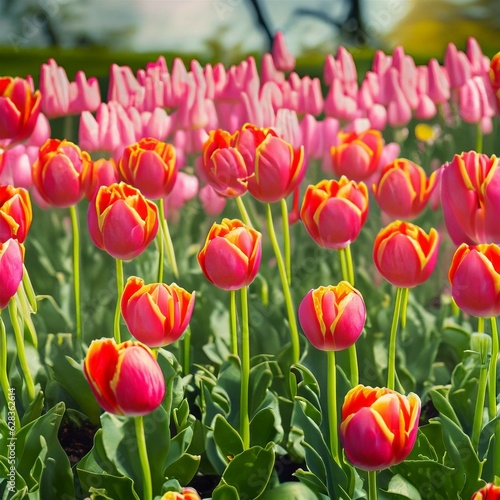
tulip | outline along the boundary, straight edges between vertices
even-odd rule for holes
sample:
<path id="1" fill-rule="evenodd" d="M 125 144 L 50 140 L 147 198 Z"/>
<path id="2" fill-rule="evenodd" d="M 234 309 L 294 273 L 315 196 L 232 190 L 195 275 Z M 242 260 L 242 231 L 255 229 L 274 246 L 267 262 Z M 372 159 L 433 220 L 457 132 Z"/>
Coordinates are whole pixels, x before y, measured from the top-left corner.
<path id="1" fill-rule="evenodd" d="M 0 243 L 0 309 L 6 308 L 11 298 L 15 295 L 22 280 L 23 272 L 24 249 L 18 240 L 12 238 Z"/>
<path id="2" fill-rule="evenodd" d="M 357 182 L 364 180 L 371 176 L 377 169 L 384 145 L 384 141 L 380 131 L 371 129 L 360 133 L 353 132 L 339 134 L 340 144 L 331 148 L 332 167 L 335 174 L 339 177 L 343 175 Z"/>
<path id="3" fill-rule="evenodd" d="M 65 140 L 49 139 L 41 146 L 38 158 L 33 165 L 33 182 L 43 200 L 56 207 L 63 208 L 70 207 L 78 203 L 84 196 L 83 176 L 91 161 L 90 156 L 87 152 L 83 151 L 75 144 Z"/>
<path id="4" fill-rule="evenodd" d="M 170 144 L 164 143 L 152 138 L 144 138 L 136 143 L 126 147 L 120 160 L 118 167 L 121 175 L 124 181 L 140 190 L 143 195 L 151 199 L 158 199 L 166 197 L 171 191 L 175 183 L 177 175 L 177 170 L 175 164 L 175 148 Z"/>
<path id="5" fill-rule="evenodd" d="M 448 276 L 452 289 L 452 295 L 457 305 L 467 313 L 479 317 L 492 317 L 500 314 L 500 247 L 495 244 L 481 244 L 473 247 L 463 243 L 456 251 L 453 257 Z"/>
<path id="6" fill-rule="evenodd" d="M 472 495 L 471 500 L 497 500 L 500 496 L 500 486 L 498 486 L 493 483 L 488 483 L 482 488 L 476 492 Z"/>
<path id="7" fill-rule="evenodd" d="M 210 132 L 207 141 L 203 144 L 202 160 L 201 164 L 207 181 L 214 191 L 220 195 L 228 197 L 234 197 L 243 195 L 247 191 L 248 177 L 247 167 L 242 155 L 235 147 L 237 133 L 233 135 L 221 129 L 218 129 Z"/>
<path id="8" fill-rule="evenodd" d="M 108 252 L 114 258 L 124 260 L 130 260 L 141 254 L 156 236 L 158 229 L 158 213 L 156 205 L 152 202 L 147 200 L 137 189 L 124 183 L 115 183 L 109 186 L 102 186 L 96 194 L 88 209 L 88 225 L 91 238 L 97 247 Z"/>
<path id="9" fill-rule="evenodd" d="M 21 141 L 28 138 L 32 133 L 35 128 L 40 111 L 41 99 L 41 95 L 39 91 L 33 92 L 32 84 L 27 80 L 20 78 L 0 77 L 0 140 L 9 140 L 13 142 Z"/>
<path id="10" fill-rule="evenodd" d="M 162 496 L 160 500 L 201 500 L 201 498 L 198 494 L 195 489 L 188 487 L 182 488 L 182 493 L 177 492 L 173 491 L 169 491 Z"/>
<path id="11" fill-rule="evenodd" d="M 336 286 L 321 287 L 309 291 L 300 304 L 298 312 L 300 324 L 306 336 L 313 346 L 320 350 L 333 351 L 343 350 L 354 344 L 361 334 L 366 320 L 366 308 L 361 293 L 346 281 L 342 281 Z"/>
<path id="12" fill-rule="evenodd" d="M 455 244 L 460 245 L 463 241 L 470 244 L 479 243 L 500 242 L 500 228 L 498 221 L 500 210 L 500 199 L 499 192 L 500 171 L 498 158 L 494 155 L 490 157 L 471 151 L 455 155 L 452 161 L 444 165 L 441 180 L 441 198 L 446 226 L 451 238 Z"/>
<path id="13" fill-rule="evenodd" d="M 359 385 L 349 391 L 346 396 L 342 408 L 342 422 L 340 428 L 340 435 L 346 456 L 353 465 L 363 470 L 374 471 L 388 468 L 405 460 L 413 448 L 416 439 L 418 428 L 418 422 L 421 408 L 419 396 L 410 392 L 407 397 L 387 388 L 375 388 Z"/>
<path id="14" fill-rule="evenodd" d="M 198 195 L 203 209 L 207 215 L 212 215 L 210 216 L 219 215 L 223 211 L 226 205 L 226 201 L 225 198 L 218 194 L 211 186 L 207 184 L 201 188 Z"/>
<path id="15" fill-rule="evenodd" d="M 150 347 L 154 348 L 170 344 L 179 339 L 186 329 L 192 315 L 195 301 L 195 293 L 191 294 L 175 284 L 167 285 L 160 283 L 145 285 L 142 279 L 135 277 L 129 277 L 125 286 L 121 300 L 121 311 L 130 332 L 136 339 Z"/>
<path id="16" fill-rule="evenodd" d="M 28 191 L 22 188 L 16 188 L 12 186 L 0 186 L 0 242 L 4 242 L 11 238 L 17 239 L 20 243 L 24 243 L 32 221 L 32 207 Z"/>
<path id="17" fill-rule="evenodd" d="M 489 73 L 492 86 L 496 96 L 498 105 L 500 109 L 500 51 L 490 60 L 490 69 Z"/>
<path id="18" fill-rule="evenodd" d="M 358 184 L 342 176 L 340 180 L 324 180 L 315 185 L 309 185 L 305 193 L 300 215 L 303 222 L 308 232 L 317 244 L 324 248 L 337 249 L 345 248 L 358 237 L 360 231 L 366 220 L 368 212 L 368 191 L 366 185 L 362 182 Z"/>
<path id="19" fill-rule="evenodd" d="M 113 159 L 100 158 L 100 159 L 91 162 L 83 174 L 83 182 L 85 193 L 85 197 L 90 201 L 101 186 L 108 186 L 114 183 L 118 182 L 118 176 L 117 167 Z"/>
<path id="20" fill-rule="evenodd" d="M 376 200 L 383 212 L 395 218 L 409 219 L 417 217 L 424 209 L 436 185 L 436 172 L 434 172 L 427 178 L 423 168 L 409 160 L 399 158 L 385 166 L 382 170 L 378 183 L 373 185 L 373 190 Z"/>
<path id="21" fill-rule="evenodd" d="M 204 246 L 198 255 L 198 261 L 203 272 L 208 280 L 219 288 L 229 291 L 238 290 L 250 284 L 255 278 L 259 269 L 262 251 L 261 244 L 262 234 L 237 220 L 230 220 L 225 218 L 220 225 L 216 223 L 211 227 Z"/>
<path id="22" fill-rule="evenodd" d="M 112 339 L 104 338 L 99 340 L 95 340 L 91 343 L 84 361 L 83 368 L 84 374 L 100 406 L 107 412 L 119 415 L 136 416 L 143 416 L 155 410 L 161 403 L 165 394 L 165 380 L 160 367 L 149 348 L 140 342 L 127 341 L 117 344 Z"/>
<path id="23" fill-rule="evenodd" d="M 375 266 L 383 277 L 393 285 L 400 288 L 412 288 L 426 281 L 434 270 L 438 255 L 438 233 L 433 227 L 428 234 L 421 228 L 411 223 L 397 220 L 382 229 L 375 238 L 373 256 Z"/>
<path id="24" fill-rule="evenodd" d="M 295 58 L 288 49 L 283 33 L 278 31 L 275 35 L 273 42 L 272 51 L 273 60 L 277 69 L 281 71 L 290 71 L 294 69 L 295 65 Z"/>

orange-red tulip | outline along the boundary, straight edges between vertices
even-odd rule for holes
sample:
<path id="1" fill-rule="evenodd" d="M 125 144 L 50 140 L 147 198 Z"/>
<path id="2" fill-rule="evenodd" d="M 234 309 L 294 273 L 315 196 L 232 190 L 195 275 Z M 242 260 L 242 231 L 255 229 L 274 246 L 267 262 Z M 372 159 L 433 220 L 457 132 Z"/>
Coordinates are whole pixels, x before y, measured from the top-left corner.
<path id="1" fill-rule="evenodd" d="M 500 500 L 500 486 L 496 486 L 494 483 L 489 483 L 472 495 L 471 500 Z"/>
<path id="2" fill-rule="evenodd" d="M 32 207 L 28 191 L 22 188 L 16 188 L 12 186 L 0 186 L 0 242 L 4 242 L 11 238 L 17 239 L 20 243 L 24 242 L 32 222 Z"/>
<path id="3" fill-rule="evenodd" d="M 4 242 L 0 242 L 0 309 L 4 309 L 8 304 L 11 298 L 15 295 L 22 280 L 23 272 L 24 249 L 17 239 L 9 239 Z"/>

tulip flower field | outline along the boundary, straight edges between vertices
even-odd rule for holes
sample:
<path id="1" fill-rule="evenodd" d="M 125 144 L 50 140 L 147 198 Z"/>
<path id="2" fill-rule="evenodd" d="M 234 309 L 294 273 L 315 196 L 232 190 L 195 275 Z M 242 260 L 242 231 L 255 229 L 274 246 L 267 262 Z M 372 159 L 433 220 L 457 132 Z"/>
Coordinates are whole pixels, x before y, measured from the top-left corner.
<path id="1" fill-rule="evenodd" d="M 300 73 L 281 33 L 277 33 L 272 52 L 230 66 L 160 58 L 134 73 L 129 67 L 112 64 L 106 86 L 79 70 L 72 82 L 54 59 L 42 65 L 38 83 L 27 74 L 0 78 L 0 499 L 191 500 L 343 499 L 475 500 L 500 498 L 499 343 L 497 321 L 500 311 L 500 159 L 500 52 L 489 59 L 473 38 L 462 51 L 450 43 L 442 60 L 419 65 L 398 46 L 390 55 L 377 50 L 367 72 L 358 71 L 355 58 L 343 46 L 325 58 L 321 79 Z"/>

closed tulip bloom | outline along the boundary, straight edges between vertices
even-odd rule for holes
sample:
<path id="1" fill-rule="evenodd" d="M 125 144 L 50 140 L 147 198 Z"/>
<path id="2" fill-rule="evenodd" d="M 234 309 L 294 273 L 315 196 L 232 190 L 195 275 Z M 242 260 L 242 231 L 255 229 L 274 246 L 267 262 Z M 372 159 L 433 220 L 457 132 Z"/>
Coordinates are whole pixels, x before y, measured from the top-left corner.
<path id="1" fill-rule="evenodd" d="M 342 281 L 336 286 L 321 287 L 309 291 L 300 304 L 298 312 L 299 320 L 304 333 L 313 346 L 320 350 L 331 351 L 343 350 L 354 344 L 361 334 L 366 321 L 366 308 L 361 293 L 346 281 Z"/>
<path id="2" fill-rule="evenodd" d="M 0 242 L 4 242 L 11 238 L 17 239 L 20 243 L 24 243 L 32 221 L 32 208 L 28 190 L 21 188 L 17 188 L 10 186 L 0 186 Z"/>
<path id="3" fill-rule="evenodd" d="M 161 500 L 201 500 L 201 498 L 198 494 L 195 489 L 188 487 L 182 488 L 182 493 L 177 492 L 173 491 L 166 492 L 161 498 Z"/>
<path id="4" fill-rule="evenodd" d="M 156 236 L 158 229 L 158 213 L 156 205 L 151 201 L 147 200 L 137 189 L 124 183 L 115 183 L 109 186 L 102 186 L 96 194 L 89 206 L 88 213 L 88 227 L 92 240 L 97 247 L 107 252 L 115 258 L 123 260 L 130 260 L 141 254 Z"/>
<path id="5" fill-rule="evenodd" d="M 228 197 L 234 197 L 243 195 L 247 191 L 248 177 L 247 167 L 242 155 L 235 147 L 237 135 L 237 133 L 233 135 L 226 131 L 219 129 L 210 132 L 208 138 L 203 146 L 202 157 L 202 167 L 207 181 L 214 191 L 220 195 Z"/>
<path id="6" fill-rule="evenodd" d="M 65 208 L 77 204 L 84 196 L 83 176 L 91 161 L 90 155 L 75 144 L 67 140 L 49 139 L 40 147 L 39 155 L 33 166 L 33 182 L 40 195 L 46 203 L 59 208 Z"/>
<path id="7" fill-rule="evenodd" d="M 23 272 L 24 249 L 18 240 L 11 238 L 4 242 L 0 242 L 0 309 L 6 308 L 11 298 L 15 295 L 22 280 Z"/>
<path id="8" fill-rule="evenodd" d="M 489 483 L 472 495 L 471 500 L 496 500 L 500 498 L 500 486 L 496 486 L 494 483 Z"/>
<path id="9" fill-rule="evenodd" d="M 299 184 L 305 173 L 304 151 L 303 146 L 295 150 L 292 145 L 277 136 L 276 132 L 271 129 L 258 128 L 250 124 L 245 124 L 239 132 L 236 145 L 237 149 L 242 155 L 247 166 L 248 178 L 248 191 L 258 200 L 267 203 L 275 202 L 287 197 Z"/>
<path id="10" fill-rule="evenodd" d="M 420 227 L 408 222 L 397 220 L 382 229 L 375 238 L 373 256 L 375 265 L 379 272 L 388 282 L 397 287 L 404 288 L 411 288 L 421 284 L 429 278 L 437 263 L 439 238 L 436 230 L 432 227 L 428 234 Z"/>
<path id="11" fill-rule="evenodd" d="M 114 183 L 118 182 L 118 176 L 117 167 L 113 159 L 100 158 L 100 159 L 91 162 L 88 167 L 84 172 L 83 181 L 85 193 L 85 197 L 90 201 L 101 186 L 108 186 Z"/>
<path id="12" fill-rule="evenodd" d="M 349 391 L 346 396 L 342 408 L 342 422 L 340 428 L 340 435 L 346 456 L 353 465 L 363 470 L 369 471 L 380 470 L 393 466 L 405 460 L 410 453 L 416 441 L 421 406 L 419 397 L 413 393 L 409 393 L 407 397 L 387 388 L 372 388 L 368 386 L 358 385 Z"/>
<path id="13" fill-rule="evenodd" d="M 335 174 L 339 177 L 343 175 L 357 182 L 364 180 L 371 176 L 377 169 L 384 145 L 384 141 L 381 132 L 377 130 L 370 129 L 360 133 L 352 132 L 339 134 L 339 145 L 331 147 L 332 168 Z"/>
<path id="14" fill-rule="evenodd" d="M 454 300 L 461 309 L 467 313 L 479 317 L 492 317 L 500 314 L 500 247 L 495 244 L 482 244 L 475 246 L 470 246 L 464 243 L 455 251 L 448 275 Z"/>
<path id="15" fill-rule="evenodd" d="M 175 284 L 169 285 L 158 283 L 146 285 L 142 279 L 135 277 L 129 277 L 125 286 L 121 301 L 121 311 L 130 332 L 136 339 L 150 347 L 154 348 L 170 344 L 179 339 L 186 329 L 192 316 L 195 300 L 195 293 L 191 294 Z"/>
<path id="16" fill-rule="evenodd" d="M 198 255 L 198 261 L 202 270 L 209 281 L 221 289 L 229 291 L 240 289 L 250 284 L 255 278 L 259 269 L 262 251 L 262 234 L 238 220 L 231 220 L 224 218 L 220 224 L 215 223 L 210 230 L 204 246 Z"/>
<path id="17" fill-rule="evenodd" d="M 500 172 L 499 161 L 497 157 L 469 151 L 454 156 L 452 161 L 444 165 L 441 178 L 441 198 L 445 223 L 449 234 L 455 244 L 459 246 L 462 242 L 473 244 L 496 242 L 500 242 L 500 226 L 498 222 L 500 211 Z"/>
<path id="18" fill-rule="evenodd" d="M 13 142 L 17 142 L 27 139 L 32 133 L 35 128 L 40 111 L 41 101 L 41 95 L 39 91 L 33 91 L 32 84 L 27 80 L 16 77 L 0 77 L 0 140 L 9 140 Z"/>
<path id="19" fill-rule="evenodd" d="M 493 89 L 496 96 L 498 105 L 500 110 L 500 51 L 490 60 L 490 69 L 489 74 Z"/>
<path id="20" fill-rule="evenodd" d="M 322 247 L 332 249 L 344 249 L 357 238 L 367 218 L 369 203 L 368 190 L 365 184 L 361 182 L 358 184 L 342 176 L 340 180 L 324 180 L 315 185 L 308 186 L 304 196 L 300 216 L 308 232 L 315 242 Z"/>
<path id="21" fill-rule="evenodd" d="M 84 374 L 100 406 L 106 411 L 117 415 L 136 416 L 145 415 L 155 410 L 161 403 L 165 394 L 165 380 L 160 367 L 149 348 L 140 342 L 127 341 L 117 345 L 113 339 L 104 338 L 92 341 L 84 361 L 83 368 Z"/>
<path id="22" fill-rule="evenodd" d="M 175 183 L 177 174 L 175 148 L 171 144 L 165 143 L 153 138 L 143 138 L 138 142 L 126 147 L 119 162 L 119 171 L 125 182 L 139 189 L 144 196 L 150 199 L 158 199 L 166 197 L 171 191 Z"/>
<path id="23" fill-rule="evenodd" d="M 382 211 L 394 218 L 409 219 L 417 217 L 424 209 L 436 185 L 436 172 L 433 172 L 428 178 L 424 169 L 410 160 L 398 158 L 385 166 L 382 170 L 378 183 L 373 185 L 373 190 L 376 200 Z"/>

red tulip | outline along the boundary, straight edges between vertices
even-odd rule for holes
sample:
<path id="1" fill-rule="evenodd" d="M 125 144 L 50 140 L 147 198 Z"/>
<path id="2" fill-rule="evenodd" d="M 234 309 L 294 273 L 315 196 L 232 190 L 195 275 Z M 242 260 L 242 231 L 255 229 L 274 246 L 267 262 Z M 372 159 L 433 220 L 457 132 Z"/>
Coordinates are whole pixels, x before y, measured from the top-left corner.
<path id="1" fill-rule="evenodd" d="M 416 439 L 421 406 L 419 397 L 415 394 L 411 393 L 405 396 L 386 388 L 374 388 L 358 385 L 349 391 L 346 396 L 342 408 L 342 422 L 340 428 L 340 435 L 346 456 L 353 465 L 363 470 L 371 471 L 384 469 L 404 461 L 412 450 Z"/>
<path id="2" fill-rule="evenodd" d="M 4 242 L 10 238 L 14 238 L 23 243 L 30 228 L 32 220 L 32 207 L 28 191 L 22 188 L 17 188 L 10 186 L 0 186 L 0 242 Z"/>
<path id="3" fill-rule="evenodd" d="M 500 499 L 500 486 L 496 486 L 494 483 L 489 483 L 472 495 L 471 500 L 496 500 Z"/>
<path id="4" fill-rule="evenodd" d="M 158 213 L 156 205 L 152 202 L 147 200 L 138 190 L 124 183 L 115 183 L 109 186 L 102 186 L 96 194 L 88 209 L 88 226 L 91 238 L 97 247 L 108 252 L 113 257 L 124 260 L 130 260 L 141 254 L 156 236 L 158 229 Z"/>
<path id="5" fill-rule="evenodd" d="M 417 217 L 424 209 L 436 185 L 436 172 L 433 172 L 428 179 L 423 168 L 409 160 L 398 158 L 385 166 L 382 170 L 378 183 L 373 185 L 373 190 L 376 200 L 382 211 L 394 218 L 411 219 Z"/>
<path id="6" fill-rule="evenodd" d="M 158 283 L 146 285 L 142 279 L 135 277 L 129 277 L 125 286 L 121 301 L 121 311 L 130 332 L 136 339 L 150 347 L 154 348 L 170 344 L 179 339 L 186 329 L 192 316 L 195 300 L 195 293 L 191 294 L 175 284 L 169 285 Z"/>
<path id="7" fill-rule="evenodd" d="M 334 286 L 322 287 L 309 291 L 300 304 L 298 312 L 300 324 L 308 340 L 318 349 L 329 351 L 336 351 L 348 348 L 355 343 L 361 334 L 366 320 L 366 308 L 361 294 L 345 280 Z"/>
<path id="8" fill-rule="evenodd" d="M 44 201 L 51 205 L 61 208 L 69 207 L 78 203 L 84 197 L 83 176 L 91 161 L 90 155 L 82 150 L 75 144 L 65 140 L 49 139 L 41 146 L 38 158 L 33 166 L 33 183 Z"/>
<path id="9" fill-rule="evenodd" d="M 452 295 L 459 308 L 469 314 L 480 317 L 492 317 L 500 314 L 500 247 L 495 244 L 482 244 L 475 246 L 470 246 L 464 243 L 456 251 L 453 257 L 448 276 L 452 289 Z"/>
<path id="10" fill-rule="evenodd" d="M 221 224 L 214 224 L 210 230 L 204 246 L 198 255 L 198 261 L 202 270 L 209 281 L 218 287 L 225 290 L 238 290 L 250 284 L 255 278 L 259 269 L 262 251 L 261 244 L 262 234 L 238 220 L 223 219 Z"/>
<path id="11" fill-rule="evenodd" d="M 86 198 L 90 201 L 101 186 L 108 186 L 114 183 L 118 182 L 118 176 L 117 167 L 113 159 L 100 158 L 100 159 L 91 162 L 88 167 L 84 172 L 83 182 Z"/>
<path id="12" fill-rule="evenodd" d="M 20 78 L 0 77 L 0 140 L 6 139 L 16 142 L 26 139 L 31 135 L 35 127 L 40 111 L 41 99 L 41 95 L 39 91 L 33 92 L 32 84 L 27 80 Z"/>
<path id="13" fill-rule="evenodd" d="M 119 415 L 138 416 L 147 414 L 155 410 L 161 403 L 165 394 L 165 381 L 161 369 L 149 348 L 141 343 L 130 341 L 116 344 L 113 339 L 104 338 L 92 341 L 85 358 L 83 368 L 84 374 L 100 406 L 107 412 Z"/>
<path id="14" fill-rule="evenodd" d="M 24 249 L 17 239 L 9 239 L 4 242 L 0 242 L 0 309 L 6 308 L 10 300 L 16 293 L 22 280 L 23 272 Z"/>
<path id="15" fill-rule="evenodd" d="M 366 220 L 369 201 L 367 188 L 365 184 L 351 181 L 344 176 L 339 180 L 324 180 L 315 185 L 308 186 L 304 196 L 300 216 L 309 234 L 319 246 L 332 249 L 344 249 L 359 236 L 360 231 Z"/>
<path id="16" fill-rule="evenodd" d="M 151 199 L 158 199 L 166 197 L 173 189 L 177 175 L 175 148 L 171 144 L 165 143 L 153 138 L 144 138 L 139 141 L 125 148 L 122 157 L 119 162 L 118 168 L 122 177 L 125 182 L 139 189 L 144 196 Z"/>
<path id="17" fill-rule="evenodd" d="M 357 182 L 367 179 L 377 170 L 384 145 L 384 140 L 380 131 L 370 129 L 359 134 L 355 132 L 345 133 L 340 133 L 339 138 L 340 144 L 331 148 L 332 165 L 334 173 L 339 177 L 343 175 Z"/>
<path id="18" fill-rule="evenodd" d="M 439 237 L 437 231 L 432 227 L 428 235 L 419 227 L 411 223 L 399 221 L 393 222 L 381 230 L 375 238 L 373 256 L 375 265 L 382 276 L 393 285 L 402 288 L 412 288 L 426 281 L 434 270 L 437 261 Z"/>
<path id="19" fill-rule="evenodd" d="M 458 245 L 464 242 L 471 244 L 488 243 L 494 241 L 500 241 L 500 226 L 498 222 L 500 215 L 500 169 L 498 157 L 494 156 L 489 157 L 484 154 L 479 154 L 473 151 L 454 156 L 452 162 L 444 165 L 441 178 L 441 199 L 446 227 L 454 243 Z"/>

